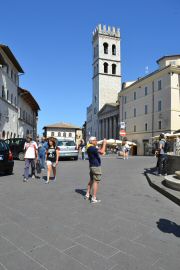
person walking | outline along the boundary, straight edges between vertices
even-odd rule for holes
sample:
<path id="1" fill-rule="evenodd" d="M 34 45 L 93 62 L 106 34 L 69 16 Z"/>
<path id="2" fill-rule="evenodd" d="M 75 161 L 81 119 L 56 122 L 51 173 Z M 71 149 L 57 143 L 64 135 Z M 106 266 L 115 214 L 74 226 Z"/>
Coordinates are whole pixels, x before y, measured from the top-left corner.
<path id="1" fill-rule="evenodd" d="M 101 201 L 97 199 L 97 194 L 99 186 L 99 182 L 101 181 L 101 174 L 102 176 L 101 167 L 101 160 L 99 154 L 103 155 L 105 152 L 107 142 L 105 138 L 103 141 L 103 144 L 101 149 L 98 149 L 97 146 L 97 141 L 96 137 L 90 137 L 89 142 L 89 143 L 87 146 L 87 152 L 89 160 L 90 176 L 90 180 L 87 187 L 87 191 L 85 197 L 83 197 L 87 200 L 89 200 L 90 199 L 91 189 L 93 189 L 93 195 L 92 193 L 91 203 L 98 203 Z"/>
<path id="2" fill-rule="evenodd" d="M 32 137 L 31 136 L 27 136 L 26 141 L 24 145 L 25 155 L 24 157 L 25 161 L 24 178 L 23 182 L 27 182 L 29 177 L 29 168 L 31 164 L 31 174 L 32 178 L 35 178 L 35 162 L 37 159 L 38 154 L 37 149 L 37 143 L 34 141 L 32 141 Z"/>
<path id="3" fill-rule="evenodd" d="M 46 155 L 47 171 L 47 179 L 46 183 L 49 183 L 50 179 L 51 172 L 53 169 L 54 181 L 56 181 L 56 166 L 58 165 L 59 155 L 59 150 L 57 146 L 56 148 L 56 139 L 52 137 L 51 137 L 49 138 L 48 139 L 48 147 L 46 151 Z"/>
<path id="4" fill-rule="evenodd" d="M 48 147 L 48 144 L 45 137 L 42 137 L 42 138 L 38 145 L 38 158 L 40 162 L 41 168 L 43 171 L 45 168 L 45 163 L 46 155 L 46 151 Z"/>
<path id="5" fill-rule="evenodd" d="M 167 144 L 165 136 L 162 132 L 162 134 L 160 134 L 159 139 L 159 150 L 158 163 L 159 167 L 158 168 L 158 175 L 161 176 L 162 174 L 167 175 L 167 164 L 168 158 L 167 154 L 168 142 Z"/>
<path id="6" fill-rule="evenodd" d="M 130 148 L 130 147 L 127 142 L 127 138 L 126 140 L 123 140 L 122 143 L 123 159 L 125 159 L 123 160 L 128 159 Z"/>

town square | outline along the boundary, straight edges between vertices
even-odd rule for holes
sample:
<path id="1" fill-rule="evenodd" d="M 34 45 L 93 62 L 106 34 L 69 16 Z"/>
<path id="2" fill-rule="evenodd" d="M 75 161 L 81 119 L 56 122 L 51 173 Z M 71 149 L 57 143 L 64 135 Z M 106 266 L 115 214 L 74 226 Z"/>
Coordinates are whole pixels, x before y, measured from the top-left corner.
<path id="1" fill-rule="evenodd" d="M 81 0 L 61 2 L 57 0 L 25 2 L 21 0 L 14 2 L 8 0 L 0 4 L 2 17 L 0 40 L 0 270 L 135 270 L 180 270 L 180 216 L 179 212 L 180 198 L 180 39 L 176 29 L 180 19 L 180 4 L 178 0 L 126 1 L 116 0 L 112 2 L 100 0 L 85 2 Z"/>

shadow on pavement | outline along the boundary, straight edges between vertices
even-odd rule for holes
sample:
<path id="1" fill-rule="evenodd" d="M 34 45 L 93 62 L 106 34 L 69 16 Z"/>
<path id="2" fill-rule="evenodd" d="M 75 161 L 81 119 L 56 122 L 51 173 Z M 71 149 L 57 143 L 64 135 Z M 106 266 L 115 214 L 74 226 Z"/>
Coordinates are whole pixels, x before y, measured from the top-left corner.
<path id="1" fill-rule="evenodd" d="M 160 220 L 156 222 L 158 229 L 165 233 L 169 233 L 169 234 L 171 233 L 175 235 L 176 237 L 180 237 L 180 225 L 177 225 L 176 223 L 166 219 L 158 219 Z"/>
<path id="2" fill-rule="evenodd" d="M 84 197 L 86 194 L 86 189 L 75 189 L 75 192 L 82 195 Z"/>
<path id="3" fill-rule="evenodd" d="M 156 167 L 152 168 L 144 168 L 144 173 L 142 174 L 148 174 L 146 173 L 150 174 L 157 175 L 157 171 Z"/>

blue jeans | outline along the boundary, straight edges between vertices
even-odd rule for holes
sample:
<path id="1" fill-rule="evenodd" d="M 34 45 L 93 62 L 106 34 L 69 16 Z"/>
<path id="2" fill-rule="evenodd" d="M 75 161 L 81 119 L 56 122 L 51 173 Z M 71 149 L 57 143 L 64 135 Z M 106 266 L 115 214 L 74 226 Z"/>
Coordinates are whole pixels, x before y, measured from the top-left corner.
<path id="1" fill-rule="evenodd" d="M 38 158 L 39 158 L 41 166 L 41 169 L 45 169 L 45 153 L 43 154 L 39 154 Z"/>
<path id="2" fill-rule="evenodd" d="M 35 175 L 35 159 L 25 159 L 25 165 L 24 174 L 24 178 L 28 179 L 29 177 L 29 168 L 31 164 L 31 175 Z"/>
<path id="3" fill-rule="evenodd" d="M 159 158 L 158 159 L 158 166 L 159 164 L 158 170 L 159 174 L 166 174 L 167 172 L 167 166 L 168 158 L 167 154 L 160 154 Z"/>

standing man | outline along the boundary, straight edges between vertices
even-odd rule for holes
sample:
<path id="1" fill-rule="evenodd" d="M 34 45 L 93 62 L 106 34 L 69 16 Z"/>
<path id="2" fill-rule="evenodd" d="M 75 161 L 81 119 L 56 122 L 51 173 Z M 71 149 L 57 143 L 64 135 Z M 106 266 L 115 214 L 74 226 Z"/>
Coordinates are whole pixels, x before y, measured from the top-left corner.
<path id="1" fill-rule="evenodd" d="M 162 132 L 162 134 L 160 134 L 159 139 L 159 151 L 158 166 L 159 164 L 158 171 L 159 175 L 161 176 L 162 174 L 167 175 L 167 162 L 168 158 L 167 153 L 167 148 L 168 142 L 167 144 L 165 136 Z"/>
<path id="2" fill-rule="evenodd" d="M 46 151 L 48 148 L 48 144 L 45 137 L 42 137 L 42 138 L 38 145 L 38 157 L 40 161 L 41 167 L 42 171 L 43 170 L 45 169 L 45 165 Z"/>
<path id="3" fill-rule="evenodd" d="M 93 194 L 91 200 L 92 203 L 97 203 L 101 201 L 97 199 L 97 193 L 99 185 L 99 183 L 101 179 L 102 172 L 101 171 L 101 160 L 99 154 L 103 155 L 105 153 L 106 145 L 106 139 L 104 139 L 103 144 L 101 149 L 98 149 L 97 146 L 97 141 L 96 137 L 90 137 L 89 142 L 89 143 L 87 146 L 87 152 L 89 160 L 90 174 L 90 180 L 87 187 L 87 191 L 85 197 L 86 200 L 90 199 L 90 194 L 92 187 L 93 189 Z"/>
<path id="4" fill-rule="evenodd" d="M 24 182 L 27 182 L 29 177 L 29 168 L 31 164 L 31 174 L 32 178 L 35 178 L 35 160 L 37 160 L 38 153 L 37 148 L 37 143 L 33 141 L 31 136 L 27 136 L 26 141 L 24 146 L 25 154 L 25 158 L 24 156 L 25 161 L 24 178 Z"/>

